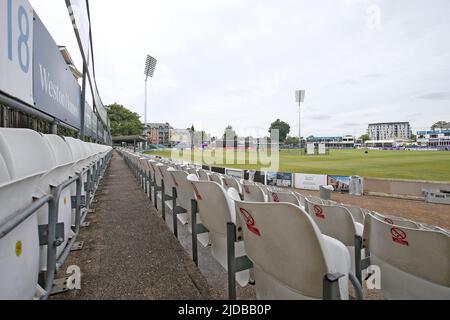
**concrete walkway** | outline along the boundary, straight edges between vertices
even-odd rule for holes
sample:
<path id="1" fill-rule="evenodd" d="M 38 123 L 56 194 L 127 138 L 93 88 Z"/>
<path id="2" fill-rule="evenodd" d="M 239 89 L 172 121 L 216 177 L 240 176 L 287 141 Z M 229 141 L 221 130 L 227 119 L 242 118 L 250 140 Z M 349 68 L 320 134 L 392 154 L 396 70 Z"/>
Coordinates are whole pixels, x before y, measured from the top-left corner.
<path id="1" fill-rule="evenodd" d="M 91 224 L 88 228 L 83 229 L 79 240 L 85 241 L 83 250 L 71 253 L 64 267 L 58 276 L 63 277 L 68 266 L 75 265 L 80 266 L 82 274 L 81 289 L 53 297 L 53 299 L 159 299 L 173 300 L 210 299 L 217 296 L 185 251 L 156 213 L 154 208 L 119 155 L 115 151 L 111 163 L 96 197 L 95 213 L 89 215 L 87 219 Z"/>

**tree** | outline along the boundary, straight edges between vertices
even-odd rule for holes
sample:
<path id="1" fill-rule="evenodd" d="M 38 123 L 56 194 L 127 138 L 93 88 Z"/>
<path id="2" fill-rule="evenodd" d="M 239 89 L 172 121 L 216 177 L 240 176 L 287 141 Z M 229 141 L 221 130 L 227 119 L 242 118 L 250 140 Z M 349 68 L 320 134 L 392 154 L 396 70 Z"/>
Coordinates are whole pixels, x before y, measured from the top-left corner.
<path id="1" fill-rule="evenodd" d="M 370 140 L 370 138 L 368 134 L 364 134 L 366 135 L 362 135 L 359 139 L 363 140 L 364 144 L 365 142 Z"/>
<path id="2" fill-rule="evenodd" d="M 435 131 L 435 130 L 439 129 L 441 130 L 446 129 L 450 129 L 450 123 L 445 121 L 438 121 L 438 122 L 434 124 L 431 128 L 431 130 Z"/>
<path id="3" fill-rule="evenodd" d="M 114 104 L 107 106 L 108 114 L 110 119 L 111 129 L 111 136 L 121 136 L 140 135 L 143 133 L 144 125 L 141 123 L 139 115 L 129 110 L 122 105 L 115 103 Z"/>
<path id="4" fill-rule="evenodd" d="M 272 130 L 274 130 L 278 129 L 279 131 L 279 141 L 282 142 L 286 141 L 287 137 L 290 132 L 290 126 L 288 123 L 284 122 L 279 119 L 278 119 L 273 123 L 271 125 L 269 131 L 269 133 L 272 133 Z"/>
<path id="5" fill-rule="evenodd" d="M 299 145 L 300 141 L 301 140 L 297 137 L 292 137 L 288 136 L 285 142 L 285 144 L 290 145 Z"/>

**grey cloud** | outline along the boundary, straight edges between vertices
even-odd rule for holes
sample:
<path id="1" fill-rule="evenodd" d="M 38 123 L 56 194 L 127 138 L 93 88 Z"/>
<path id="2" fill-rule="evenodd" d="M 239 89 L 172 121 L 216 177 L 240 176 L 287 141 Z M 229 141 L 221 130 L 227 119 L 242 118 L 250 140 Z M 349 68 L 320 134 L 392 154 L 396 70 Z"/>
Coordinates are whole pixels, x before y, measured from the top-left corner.
<path id="1" fill-rule="evenodd" d="M 418 97 L 419 99 L 430 100 L 450 100 L 450 92 L 433 92 L 435 93 L 431 93 L 423 95 Z"/>
<path id="2" fill-rule="evenodd" d="M 314 120 L 328 120 L 332 118 L 332 116 L 325 114 L 321 114 L 319 115 L 313 115 L 306 118 L 308 118 Z"/>
<path id="3" fill-rule="evenodd" d="M 347 80 L 343 80 L 339 82 L 338 83 L 338 84 L 347 85 L 354 85 L 358 84 L 358 81 L 350 79 L 345 79 Z"/>
<path id="4" fill-rule="evenodd" d="M 362 76 L 362 78 L 371 79 L 375 79 L 384 77 L 384 75 L 380 73 L 368 73 L 370 74 L 366 74 Z"/>

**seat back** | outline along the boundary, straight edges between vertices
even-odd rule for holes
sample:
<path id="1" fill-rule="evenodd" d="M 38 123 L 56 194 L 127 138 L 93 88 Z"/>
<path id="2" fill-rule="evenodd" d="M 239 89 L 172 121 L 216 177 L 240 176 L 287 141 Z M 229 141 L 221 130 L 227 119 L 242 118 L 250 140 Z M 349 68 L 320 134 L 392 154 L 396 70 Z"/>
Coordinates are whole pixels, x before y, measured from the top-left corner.
<path id="1" fill-rule="evenodd" d="M 215 182 L 221 186 L 224 186 L 223 179 L 221 175 L 217 173 L 212 172 L 214 173 L 210 174 L 210 180 L 213 182 Z"/>
<path id="2" fill-rule="evenodd" d="M 421 229 L 422 227 L 417 223 L 411 220 L 403 218 L 390 215 L 383 215 L 379 213 L 375 212 L 372 212 L 372 215 L 385 222 L 392 225 L 414 229 Z"/>
<path id="3" fill-rule="evenodd" d="M 199 169 L 197 173 L 198 173 L 199 180 L 202 181 L 210 181 L 209 175 L 208 175 L 207 171 L 203 170 L 204 169 Z"/>
<path id="4" fill-rule="evenodd" d="M 327 260 L 326 250 L 321 233 L 310 217 L 297 206 L 286 203 L 252 203 L 235 201 L 236 213 L 243 226 L 244 241 L 247 254 L 254 264 L 256 269 L 261 270 L 265 273 L 296 293 L 311 298 L 321 299 L 323 292 L 323 278 L 331 269 Z M 264 279 L 257 279 L 258 273 L 254 276 L 258 292 L 259 283 L 264 282 Z M 280 299 L 284 297 L 277 297 L 276 293 L 271 297 Z"/>
<path id="5" fill-rule="evenodd" d="M 290 203 L 295 205 L 300 206 L 300 202 L 298 198 L 291 192 L 280 192 L 272 190 L 273 191 L 269 191 L 269 202 L 278 203 Z"/>
<path id="6" fill-rule="evenodd" d="M 345 208 L 350 212 L 353 217 L 354 221 L 361 224 L 364 224 L 365 217 L 365 213 L 364 212 L 360 207 L 348 205 L 340 204 L 340 206 Z"/>
<path id="7" fill-rule="evenodd" d="M 298 199 L 301 206 L 301 207 L 305 208 L 306 206 L 306 198 L 308 197 L 300 193 L 296 192 L 294 192 L 294 194 Z"/>
<path id="8" fill-rule="evenodd" d="M 73 164 L 73 157 L 72 152 L 68 145 L 64 140 L 64 139 L 57 135 L 53 135 L 49 134 L 43 136 L 46 141 L 47 141 L 51 148 L 55 157 L 55 161 L 58 166 Z"/>
<path id="9" fill-rule="evenodd" d="M 244 185 L 243 188 L 244 201 L 249 202 L 267 202 L 267 198 L 261 187 L 254 185 Z"/>
<path id="10" fill-rule="evenodd" d="M 308 212 L 315 222 L 323 234 L 338 240 L 349 247 L 353 247 L 355 242 L 355 235 L 358 234 L 356 229 L 355 222 L 350 212 L 346 208 L 339 206 L 331 206 L 315 204 L 311 202 L 307 198 L 306 202 L 308 207 Z"/>
<path id="11" fill-rule="evenodd" d="M 5 164 L 8 168 L 12 180 L 20 179 L 45 172 L 54 167 L 56 162 L 50 147 L 40 134 L 34 131 L 26 129 L 18 129 L 0 128 L 0 150 Z"/>
<path id="12" fill-rule="evenodd" d="M 193 174 L 198 176 L 198 173 L 196 168 L 187 168 L 186 172 L 189 174 Z"/>
<path id="13" fill-rule="evenodd" d="M 234 188 L 238 193 L 242 194 L 242 189 L 241 185 L 237 179 L 233 177 L 224 176 L 223 179 L 222 178 L 224 188 L 227 190 L 230 188 Z"/>
<path id="14" fill-rule="evenodd" d="M 10 129 L 0 128 L 0 220 L 0 222 L 32 204 L 33 198 L 36 194 L 36 187 L 43 175 L 55 167 L 55 159 L 51 148 L 42 136 L 37 132 L 26 129 Z M 0 300 L 9 299 L 32 299 L 36 291 L 39 269 L 39 261 L 38 212 L 24 221 L 8 234 L 0 240 Z M 46 206 L 38 211 L 46 211 Z"/>
<path id="15" fill-rule="evenodd" d="M 189 180 L 192 184 L 197 202 L 198 202 L 198 211 L 202 222 L 209 231 L 225 236 L 226 236 L 226 231 L 227 223 L 231 222 L 235 223 L 235 214 L 233 201 L 228 197 L 224 188 L 216 182 L 202 181 L 195 181 L 192 175 L 188 176 Z"/>
<path id="16" fill-rule="evenodd" d="M 370 251 L 371 263 L 380 266 L 381 274 L 382 290 L 388 298 L 395 299 L 450 299 L 450 235 L 443 232 L 408 228 L 390 224 L 372 214 L 367 214 L 364 235 L 364 246 Z"/>
<path id="17" fill-rule="evenodd" d="M 160 163 L 159 163 L 154 166 L 155 174 L 155 182 L 157 186 L 161 187 L 162 185 L 162 180 L 164 180 L 165 173 L 169 167 L 167 165 Z"/>
<path id="18" fill-rule="evenodd" d="M 194 194 L 194 190 L 191 182 L 187 180 L 188 174 L 184 171 L 170 171 L 169 173 L 173 181 L 173 183 L 177 191 L 177 197 L 178 205 L 187 210 L 190 218 L 191 210 L 191 201 L 195 198 Z"/>
<path id="19" fill-rule="evenodd" d="M 0 186 L 7 183 L 11 181 L 11 177 L 5 161 L 3 158 L 2 154 L 0 152 Z"/>

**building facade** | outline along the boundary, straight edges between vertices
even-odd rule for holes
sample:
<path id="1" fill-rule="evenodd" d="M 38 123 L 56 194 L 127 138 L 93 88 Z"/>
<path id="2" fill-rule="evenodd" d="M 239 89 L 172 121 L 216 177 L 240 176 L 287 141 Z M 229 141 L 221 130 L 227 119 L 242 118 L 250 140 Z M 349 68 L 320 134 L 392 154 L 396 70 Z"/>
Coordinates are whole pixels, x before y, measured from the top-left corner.
<path id="1" fill-rule="evenodd" d="M 145 132 L 148 136 L 149 143 L 156 145 L 163 145 L 169 148 L 172 144 L 172 139 L 173 129 L 169 123 L 148 123 L 145 129 Z"/>
<path id="2" fill-rule="evenodd" d="M 171 141 L 172 145 L 185 144 L 187 145 L 190 144 L 191 140 L 191 134 L 189 130 L 183 129 L 174 129 L 172 133 Z"/>
<path id="3" fill-rule="evenodd" d="M 450 148 L 450 130 L 439 130 L 437 131 L 421 131 L 417 132 L 417 141 L 419 145 L 427 147 L 439 147 Z"/>
<path id="4" fill-rule="evenodd" d="M 312 136 L 307 138 L 306 140 L 308 144 L 313 143 L 317 145 L 321 144 L 325 144 L 326 148 L 333 149 L 353 149 L 358 146 L 357 145 L 357 140 L 354 136 L 348 135 L 341 137 L 316 137 Z"/>
<path id="5" fill-rule="evenodd" d="M 410 140 L 412 136 L 412 132 L 411 127 L 409 122 L 395 122 L 391 123 L 383 123 L 369 124 L 368 133 L 371 141 L 386 141 L 393 140 L 397 139 Z"/>

